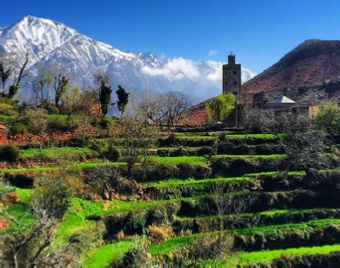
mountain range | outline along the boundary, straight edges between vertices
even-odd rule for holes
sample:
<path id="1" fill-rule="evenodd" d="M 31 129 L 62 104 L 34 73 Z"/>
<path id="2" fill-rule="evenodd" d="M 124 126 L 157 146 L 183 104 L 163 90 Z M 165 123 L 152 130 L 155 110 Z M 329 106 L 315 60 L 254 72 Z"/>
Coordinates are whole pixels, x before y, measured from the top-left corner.
<path id="1" fill-rule="evenodd" d="M 190 96 L 193 104 L 221 94 L 222 76 L 222 62 L 210 61 L 201 61 L 197 62 L 179 57 L 163 59 L 157 57 L 151 53 L 141 53 L 125 52 L 107 44 L 92 39 L 61 23 L 32 16 L 27 16 L 12 25 L 0 28 L 0 52 L 17 54 L 19 60 L 24 60 L 24 54 L 29 53 L 28 72 L 33 73 L 39 64 L 56 63 L 61 64 L 69 69 L 74 83 L 85 89 L 93 83 L 93 74 L 98 70 L 108 72 L 113 79 L 113 88 L 122 85 L 127 91 L 132 90 L 139 91 L 145 89 L 151 89 L 159 92 L 178 91 Z M 256 73 L 248 68 L 242 67 L 242 83 L 254 77 Z"/>

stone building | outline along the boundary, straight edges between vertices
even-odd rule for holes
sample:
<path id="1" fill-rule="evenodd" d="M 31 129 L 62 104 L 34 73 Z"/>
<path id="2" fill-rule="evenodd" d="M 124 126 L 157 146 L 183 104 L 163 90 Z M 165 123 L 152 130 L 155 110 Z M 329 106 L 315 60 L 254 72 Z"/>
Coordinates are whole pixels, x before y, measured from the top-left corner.
<path id="1" fill-rule="evenodd" d="M 223 65 L 222 74 L 223 80 L 222 78 L 223 83 L 222 87 L 223 91 L 223 94 L 231 93 L 235 95 L 235 101 L 238 103 L 242 102 L 241 101 L 241 64 L 236 64 L 235 61 L 235 57 L 236 56 L 231 53 L 228 57 L 228 63 Z"/>

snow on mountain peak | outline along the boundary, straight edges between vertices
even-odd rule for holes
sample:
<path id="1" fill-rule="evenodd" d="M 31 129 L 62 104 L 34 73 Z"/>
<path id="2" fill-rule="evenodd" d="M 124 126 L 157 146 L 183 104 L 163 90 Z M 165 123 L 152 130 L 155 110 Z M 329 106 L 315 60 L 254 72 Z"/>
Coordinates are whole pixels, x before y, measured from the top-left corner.
<path id="1" fill-rule="evenodd" d="M 9 26 L 3 28 L 2 34 L 0 36 L 0 43 L 5 51 L 14 51 L 25 54 L 29 52 L 31 65 L 46 55 L 72 38 L 77 32 L 61 23 L 46 19 L 37 18 L 33 16 L 26 16 L 18 22 Z"/>
<path id="2" fill-rule="evenodd" d="M 50 62 L 60 63 L 70 69 L 73 76 L 73 81 L 85 88 L 91 84 L 93 79 L 92 75 L 98 69 L 112 73 L 114 80 L 113 88 L 120 84 L 129 89 L 139 90 L 147 88 L 159 91 L 180 91 L 186 94 L 195 95 L 197 100 L 203 100 L 220 94 L 222 83 L 222 62 L 206 61 L 197 62 L 179 57 L 170 59 L 157 58 L 153 53 L 140 53 L 124 52 L 109 45 L 87 37 L 61 23 L 52 20 L 39 18 L 32 16 L 26 16 L 18 22 L 0 29 L 0 51 L 11 52 L 15 51 L 18 55 L 30 54 L 29 67 L 33 70 L 38 64 Z M 244 67 L 242 73 L 243 82 L 253 77 L 256 73 Z"/>

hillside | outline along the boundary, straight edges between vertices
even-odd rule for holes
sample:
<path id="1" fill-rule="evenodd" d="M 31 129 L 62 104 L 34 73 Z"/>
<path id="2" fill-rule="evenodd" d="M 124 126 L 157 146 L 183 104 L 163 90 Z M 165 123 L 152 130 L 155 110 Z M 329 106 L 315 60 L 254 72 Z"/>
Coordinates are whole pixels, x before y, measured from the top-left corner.
<path id="1" fill-rule="evenodd" d="M 260 102 L 264 97 L 269 101 L 280 95 L 285 94 L 298 101 L 310 101 L 321 102 L 331 98 L 338 98 L 334 87 L 337 87 L 338 80 L 340 79 L 340 41 L 311 40 L 307 40 L 288 53 L 272 66 L 244 84 L 242 90 L 250 94 L 255 94 L 254 99 Z"/>
<path id="2" fill-rule="evenodd" d="M 81 149 L 68 142 L 55 147 L 48 142 L 40 153 L 34 141 L 17 143 L 20 153 L 19 158 L 14 162 L 9 159 L 0 159 L 0 164 L 6 164 L 0 180 L 0 221 L 0 267 L 11 267 L 12 254 L 6 244 L 16 232 L 18 226 L 11 224 L 11 217 L 17 219 L 28 235 L 33 235 L 37 225 L 42 231 L 36 234 L 28 246 L 20 246 L 24 249 L 38 247 L 36 241 L 51 243 L 36 261 L 38 267 L 46 267 L 46 261 L 58 263 L 62 267 L 81 267 L 94 268 L 115 267 L 176 267 L 180 264 L 184 267 L 213 267 L 245 267 L 285 267 L 279 264 L 288 261 L 295 267 L 340 267 L 340 220 L 337 159 L 335 155 L 327 171 L 308 169 L 300 159 L 310 150 L 309 137 L 315 136 L 312 128 L 298 131 L 306 136 L 307 144 L 292 153 L 288 140 L 297 138 L 293 134 L 277 135 L 268 133 L 244 135 L 221 132 L 177 132 L 171 137 L 161 132 L 157 134 L 157 143 L 147 162 L 139 161 L 133 169 L 132 178 L 126 178 L 125 137 L 103 138 L 96 133 L 90 134 L 88 144 Z M 61 217 L 57 218 L 48 210 L 52 222 L 38 214 L 30 201 L 34 198 L 46 198 L 55 210 L 65 204 Z M 123 155 L 108 161 L 105 152 L 110 144 Z M 20 261 L 27 264 L 33 254 L 29 251 L 28 255 L 20 254 Z M 325 138 L 318 129 L 320 141 L 323 153 Z M 307 161 L 321 161 L 320 157 L 313 154 Z M 289 171 L 286 163 L 297 162 Z M 53 236 L 52 240 L 45 236 L 46 231 Z M 24 165 L 33 162 L 37 165 L 32 166 Z M 284 138 L 283 146 L 279 141 Z"/>

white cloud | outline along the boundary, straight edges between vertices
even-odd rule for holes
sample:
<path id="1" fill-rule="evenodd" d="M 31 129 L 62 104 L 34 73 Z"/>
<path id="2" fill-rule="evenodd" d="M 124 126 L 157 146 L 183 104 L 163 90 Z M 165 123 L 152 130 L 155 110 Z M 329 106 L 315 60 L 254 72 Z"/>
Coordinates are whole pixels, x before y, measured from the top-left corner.
<path id="1" fill-rule="evenodd" d="M 215 82 L 221 80 L 222 76 L 222 71 L 215 71 L 210 73 L 206 76 L 207 81 L 208 80 L 213 81 Z"/>
<path id="2" fill-rule="evenodd" d="M 192 80 L 196 80 L 199 76 L 200 74 L 198 69 L 196 65 L 190 60 L 186 60 L 180 57 L 181 58 L 176 58 L 168 62 L 161 68 L 150 68 L 149 66 L 145 66 L 141 68 L 141 72 L 142 72 L 151 76 L 155 76 L 160 75 L 165 77 L 171 80 L 178 80 L 183 78 L 186 77 Z"/>
<path id="3" fill-rule="evenodd" d="M 218 51 L 216 50 L 210 50 L 208 54 L 208 57 L 215 55 L 217 55 Z"/>

